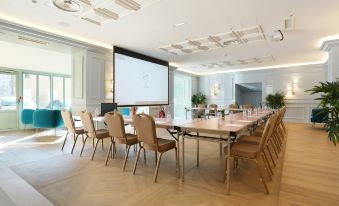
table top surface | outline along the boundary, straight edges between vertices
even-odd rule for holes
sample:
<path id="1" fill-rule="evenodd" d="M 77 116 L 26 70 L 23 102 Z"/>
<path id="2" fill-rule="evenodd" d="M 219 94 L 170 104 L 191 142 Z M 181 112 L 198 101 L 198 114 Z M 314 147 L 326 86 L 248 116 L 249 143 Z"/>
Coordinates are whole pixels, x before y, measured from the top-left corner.
<path id="1" fill-rule="evenodd" d="M 245 116 L 241 113 L 230 115 L 225 116 L 224 119 L 212 118 L 214 119 L 196 119 L 192 120 L 178 119 L 154 118 L 156 126 L 160 128 L 166 128 L 168 129 L 176 127 L 180 127 L 184 131 L 191 131 L 211 133 L 220 132 L 218 133 L 234 132 L 238 132 L 246 128 L 259 120 L 263 118 L 271 113 L 271 111 L 263 111 L 256 114 L 253 114 L 249 116 Z M 105 117 L 101 116 L 94 116 L 93 119 L 94 121 L 103 122 Z M 124 121 L 127 123 L 133 123 L 132 117 L 128 116 L 124 116 Z M 76 119 L 80 119 L 80 116 L 72 116 Z"/>
<path id="2" fill-rule="evenodd" d="M 222 110 L 233 111 L 244 111 L 249 109 L 232 108 L 216 108 L 216 110 L 220 111 Z M 193 110 L 215 110 L 214 108 L 205 108 L 193 107 L 191 108 L 184 108 L 188 111 Z"/>

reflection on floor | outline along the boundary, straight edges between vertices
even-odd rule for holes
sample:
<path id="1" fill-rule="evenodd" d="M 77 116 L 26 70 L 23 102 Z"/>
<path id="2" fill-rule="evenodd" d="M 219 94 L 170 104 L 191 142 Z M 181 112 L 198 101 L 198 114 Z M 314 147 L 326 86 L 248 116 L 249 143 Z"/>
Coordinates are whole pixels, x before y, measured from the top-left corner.
<path id="1" fill-rule="evenodd" d="M 339 152 L 327 139 L 324 130 L 312 128 L 309 124 L 287 124 L 289 133 L 285 154 L 281 154 L 280 160 L 275 172 L 274 179 L 269 183 L 270 195 L 265 195 L 254 166 L 251 162 L 240 161 L 238 170 L 232 173 L 231 182 L 231 196 L 225 195 L 226 189 L 223 183 L 223 158 L 219 156 L 219 144 L 207 142 L 200 142 L 200 167 L 196 168 L 196 143 L 192 140 L 187 140 L 186 149 L 186 178 L 184 184 L 175 177 L 175 158 L 174 151 L 164 154 L 159 173 L 158 183 L 154 184 L 152 180 L 155 167 L 154 153 L 147 153 L 147 163 L 140 161 L 135 175 L 131 174 L 135 153 L 132 149 L 126 168 L 126 172 L 122 172 L 122 166 L 125 148 L 119 145 L 116 159 L 110 159 L 108 166 L 103 165 L 109 142 L 105 142 L 104 152 L 99 146 L 94 161 L 90 160 L 92 145 L 88 144 L 85 149 L 83 157 L 79 157 L 81 142 L 79 141 L 72 156 L 70 152 L 73 141 L 70 137 L 63 151 L 61 149 L 64 132 L 60 130 L 54 138 L 54 131 L 38 133 L 35 137 L 35 131 L 0 133 L 0 162 L 8 167 L 31 185 L 55 205 L 161 205 L 281 205 L 336 205 L 339 201 L 339 164 L 337 160 Z M 164 130 L 158 130 L 159 136 L 171 138 Z"/>

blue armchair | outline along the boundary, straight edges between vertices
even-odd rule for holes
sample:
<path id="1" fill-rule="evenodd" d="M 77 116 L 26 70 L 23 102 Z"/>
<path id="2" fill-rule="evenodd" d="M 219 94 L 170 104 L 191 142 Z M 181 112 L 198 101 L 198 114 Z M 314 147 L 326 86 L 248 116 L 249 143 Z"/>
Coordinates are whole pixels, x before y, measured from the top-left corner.
<path id="1" fill-rule="evenodd" d="M 34 110 L 28 109 L 24 109 L 21 114 L 21 120 L 22 124 L 32 124 L 34 128 L 48 129 L 49 128 L 56 128 L 63 127 L 64 125 L 60 110 L 56 110 L 40 109 Z"/>
<path id="2" fill-rule="evenodd" d="M 325 112 L 324 111 L 324 110 L 320 108 L 315 108 L 317 109 L 312 109 L 310 120 L 313 124 L 314 126 L 316 122 L 317 123 L 324 123 L 327 118 L 328 118 L 328 114 Z"/>

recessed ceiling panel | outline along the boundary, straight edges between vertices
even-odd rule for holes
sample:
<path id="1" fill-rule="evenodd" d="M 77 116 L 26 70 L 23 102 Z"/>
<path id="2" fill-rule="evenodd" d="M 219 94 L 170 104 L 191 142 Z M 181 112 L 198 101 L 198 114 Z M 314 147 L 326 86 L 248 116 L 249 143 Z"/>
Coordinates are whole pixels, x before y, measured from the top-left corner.
<path id="1" fill-rule="evenodd" d="M 160 47 L 164 51 L 174 54 L 179 55 L 197 52 L 202 51 L 206 51 L 219 48 L 228 47 L 226 46 L 245 44 L 258 41 L 265 41 L 265 36 L 260 25 L 254 27 L 244 28 L 236 30 L 232 30 L 224 33 L 211 35 L 206 37 L 203 37 L 195 39 L 187 39 L 186 41 L 172 44 Z"/>

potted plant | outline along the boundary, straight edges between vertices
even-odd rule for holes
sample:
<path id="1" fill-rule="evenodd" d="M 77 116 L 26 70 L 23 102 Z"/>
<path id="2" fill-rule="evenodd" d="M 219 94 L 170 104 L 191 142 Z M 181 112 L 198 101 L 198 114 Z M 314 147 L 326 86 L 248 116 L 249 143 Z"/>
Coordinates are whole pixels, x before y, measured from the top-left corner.
<path id="1" fill-rule="evenodd" d="M 305 91 L 307 92 L 311 92 L 311 94 L 321 94 L 320 98 L 316 98 L 316 100 L 320 100 L 318 107 L 322 109 L 322 113 L 323 112 L 329 115 L 327 117 L 324 121 L 326 130 L 328 134 L 328 138 L 336 145 L 337 142 L 339 142 L 339 79 L 335 80 L 337 81 L 331 82 L 320 82 L 320 85 L 316 86 L 315 86 L 311 89 Z"/>
<path id="2" fill-rule="evenodd" d="M 192 96 L 191 100 L 194 106 L 198 106 L 200 104 L 206 104 L 206 95 L 203 94 L 199 92 L 199 93 L 192 95 Z"/>
<path id="3" fill-rule="evenodd" d="M 283 107 L 284 105 L 285 107 L 285 94 L 282 92 L 277 92 L 274 94 L 268 94 L 270 95 L 266 96 L 265 101 L 266 99 L 266 105 L 272 109 L 278 109 Z"/>

